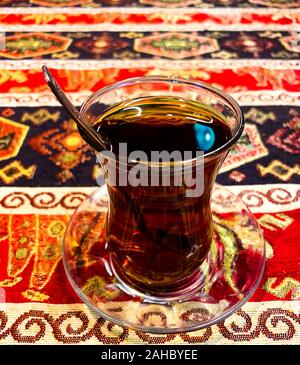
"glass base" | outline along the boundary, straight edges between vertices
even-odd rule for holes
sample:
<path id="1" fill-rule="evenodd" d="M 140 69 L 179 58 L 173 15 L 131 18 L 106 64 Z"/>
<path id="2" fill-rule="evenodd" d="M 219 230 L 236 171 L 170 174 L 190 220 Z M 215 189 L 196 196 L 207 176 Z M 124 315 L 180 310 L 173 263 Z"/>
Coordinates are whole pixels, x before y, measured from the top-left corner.
<path id="1" fill-rule="evenodd" d="M 199 268 L 182 286 L 167 294 L 158 296 L 142 293 L 132 287 L 112 265 L 105 238 L 106 215 L 108 207 L 108 199 L 106 187 L 101 187 L 82 203 L 72 217 L 65 234 L 63 249 L 63 259 L 66 272 L 71 285 L 82 300 L 94 311 L 100 316 L 115 323 L 142 331 L 157 333 L 171 333 L 192 331 L 204 328 L 224 319 L 241 307 L 251 296 L 258 285 L 263 273 L 265 261 L 265 243 L 256 221 L 245 205 L 234 195 L 223 187 L 216 185 L 213 191 L 211 205 L 214 224 L 214 237 L 209 254 Z"/>
<path id="2" fill-rule="evenodd" d="M 124 277 L 120 269 L 116 270 L 111 260 L 110 261 L 110 265 L 111 271 L 118 283 L 119 288 L 124 292 L 130 295 L 135 295 L 136 297 L 143 298 L 144 302 L 158 303 L 162 304 L 163 303 L 167 304 L 171 301 L 181 301 L 186 300 L 193 297 L 197 292 L 203 288 L 206 279 L 208 275 L 208 271 L 209 267 L 206 261 L 209 260 L 209 255 L 205 262 L 191 275 L 185 279 L 179 284 L 173 286 L 166 291 L 160 294 L 154 294 L 150 292 L 142 292 L 128 281 L 128 278 Z"/>

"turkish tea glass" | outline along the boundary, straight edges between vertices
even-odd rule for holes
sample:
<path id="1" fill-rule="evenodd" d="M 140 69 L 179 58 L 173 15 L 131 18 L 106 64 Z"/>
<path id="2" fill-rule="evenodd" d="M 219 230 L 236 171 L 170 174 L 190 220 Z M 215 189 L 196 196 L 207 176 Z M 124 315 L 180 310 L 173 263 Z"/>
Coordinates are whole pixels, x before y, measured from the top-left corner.
<path id="1" fill-rule="evenodd" d="M 170 179 L 169 186 L 158 185 L 138 186 L 124 185 L 120 180 L 122 175 L 128 178 L 135 163 L 116 156 L 112 157 L 107 153 L 95 151 L 102 168 L 108 193 L 108 210 L 106 220 L 106 247 L 110 257 L 109 268 L 125 291 L 134 292 L 154 300 L 184 298 L 199 287 L 202 273 L 201 266 L 209 252 L 213 238 L 213 225 L 211 209 L 211 195 L 217 174 L 226 156 L 241 134 L 244 127 L 243 115 L 239 106 L 229 95 L 205 83 L 174 78 L 154 77 L 141 77 L 127 80 L 110 85 L 91 95 L 83 104 L 80 111 L 88 122 L 95 126 L 102 113 L 110 107 L 119 103 L 139 98 L 158 97 L 174 98 L 174 102 L 179 98 L 204 105 L 219 114 L 230 129 L 232 137 L 218 148 L 201 156 L 185 160 L 154 163 L 142 160 L 145 173 L 154 172 L 161 178 L 168 172 Z M 175 183 L 184 173 L 192 179 L 198 171 L 202 171 L 202 189 L 201 194 L 188 194 L 192 185 L 176 185 Z M 110 178 L 114 170 L 114 179 Z M 176 141 L 174 141 L 174 151 L 176 148 Z"/>

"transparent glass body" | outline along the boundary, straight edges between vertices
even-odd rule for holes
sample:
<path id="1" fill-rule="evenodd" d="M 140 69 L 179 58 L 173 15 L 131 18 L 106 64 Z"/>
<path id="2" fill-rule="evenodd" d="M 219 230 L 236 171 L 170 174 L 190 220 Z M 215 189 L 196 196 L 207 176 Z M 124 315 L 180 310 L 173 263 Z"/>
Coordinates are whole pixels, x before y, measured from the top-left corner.
<path id="1" fill-rule="evenodd" d="M 111 159 L 98 150 L 97 154 L 105 176 L 109 177 L 113 169 L 116 173 L 112 184 L 110 178 L 106 180 L 109 197 L 109 208 L 106 227 L 108 248 L 111 254 L 111 265 L 119 278 L 131 286 L 143 292 L 158 296 L 177 291 L 178 293 L 197 279 L 199 274 L 197 270 L 208 254 L 212 240 L 213 231 L 210 204 L 212 188 L 218 171 L 231 146 L 236 142 L 243 129 L 243 117 L 240 108 L 232 98 L 208 85 L 184 80 L 151 77 L 126 80 L 103 89 L 91 96 L 82 106 L 81 113 L 93 125 L 97 123 L 101 114 L 114 105 L 132 100 L 141 100 L 155 96 L 176 101 L 182 99 L 200 106 L 204 105 L 220 115 L 230 129 L 232 137 L 216 149 L 208 153 L 202 159 L 197 157 L 179 161 L 161 162 L 154 167 L 152 162 L 144 161 L 147 174 L 151 174 L 150 169 L 159 175 L 170 174 L 170 186 L 164 186 L 161 178 L 158 186 L 152 186 L 149 178 L 149 186 L 122 186 L 120 174 L 125 174 L 127 179 L 134 164 L 132 161 L 121 160 L 120 156 Z M 203 180 L 202 192 L 197 196 L 190 196 L 187 191 L 191 187 L 185 184 L 177 187 L 174 182 L 181 175 L 185 174 L 185 180 L 191 179 L 199 171 Z M 174 150 L 178 141 L 174 140 Z"/>

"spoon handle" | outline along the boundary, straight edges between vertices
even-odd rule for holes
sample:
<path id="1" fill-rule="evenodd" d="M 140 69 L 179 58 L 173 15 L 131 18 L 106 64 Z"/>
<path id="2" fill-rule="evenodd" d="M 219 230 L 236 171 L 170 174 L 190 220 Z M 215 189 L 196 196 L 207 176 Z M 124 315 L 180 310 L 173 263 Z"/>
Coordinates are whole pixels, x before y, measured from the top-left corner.
<path id="1" fill-rule="evenodd" d="M 91 125 L 82 118 L 82 116 L 76 108 L 71 102 L 63 91 L 60 86 L 52 75 L 48 68 L 44 64 L 42 67 L 44 78 L 51 90 L 58 100 L 66 110 L 73 120 L 76 122 L 79 129 L 87 143 L 91 145 L 94 149 L 98 151 L 107 150 L 111 150 L 111 145 L 109 141 L 105 136 L 98 133 L 96 131 Z"/>

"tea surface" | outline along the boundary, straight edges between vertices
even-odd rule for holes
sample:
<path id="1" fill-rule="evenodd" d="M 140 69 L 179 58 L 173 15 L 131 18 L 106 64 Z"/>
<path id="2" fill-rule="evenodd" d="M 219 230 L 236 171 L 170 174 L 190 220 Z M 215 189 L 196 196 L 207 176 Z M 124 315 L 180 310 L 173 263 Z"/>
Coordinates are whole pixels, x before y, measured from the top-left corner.
<path id="1" fill-rule="evenodd" d="M 117 104 L 106 110 L 100 117 L 94 127 L 101 133 L 105 134 L 111 142 L 114 153 L 119 154 L 118 147 L 120 142 L 127 143 L 128 153 L 138 150 L 144 151 L 150 159 L 150 151 L 161 151 L 165 150 L 169 152 L 176 150 L 181 152 L 188 151 L 203 151 L 207 153 L 217 149 L 229 141 L 232 136 L 231 130 L 226 124 L 221 115 L 214 110 L 198 102 L 185 100 L 180 98 L 162 97 L 149 97 L 136 99 Z"/>

